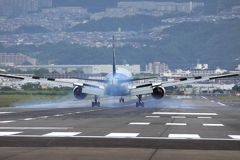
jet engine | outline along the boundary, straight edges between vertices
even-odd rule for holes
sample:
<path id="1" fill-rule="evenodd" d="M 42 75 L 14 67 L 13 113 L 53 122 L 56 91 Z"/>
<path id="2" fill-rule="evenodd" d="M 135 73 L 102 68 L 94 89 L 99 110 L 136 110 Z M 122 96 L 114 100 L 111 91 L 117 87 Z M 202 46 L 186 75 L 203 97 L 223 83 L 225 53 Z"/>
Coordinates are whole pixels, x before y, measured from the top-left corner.
<path id="1" fill-rule="evenodd" d="M 86 93 L 82 93 L 82 87 L 78 86 L 77 86 L 73 89 L 73 93 L 75 97 L 76 98 L 80 100 L 81 100 L 87 97 L 87 94 Z"/>
<path id="2" fill-rule="evenodd" d="M 163 87 L 159 86 L 157 88 L 156 86 L 153 90 L 152 97 L 155 99 L 159 99 L 163 98 L 163 97 L 165 94 L 165 89 Z"/>

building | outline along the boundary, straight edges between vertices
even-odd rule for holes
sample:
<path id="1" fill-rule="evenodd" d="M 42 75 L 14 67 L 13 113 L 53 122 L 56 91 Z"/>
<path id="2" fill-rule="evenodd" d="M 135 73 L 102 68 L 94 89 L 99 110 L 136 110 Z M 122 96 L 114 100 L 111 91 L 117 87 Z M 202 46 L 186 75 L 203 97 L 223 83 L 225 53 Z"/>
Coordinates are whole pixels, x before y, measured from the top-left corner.
<path id="1" fill-rule="evenodd" d="M 15 65 L 21 65 L 25 62 L 28 62 L 32 64 L 32 65 L 36 65 L 36 59 L 34 58 L 29 57 L 20 53 L 15 54 L 13 53 L 0 53 L 0 64 L 13 63 Z"/>
<path id="2" fill-rule="evenodd" d="M 190 12 L 194 10 L 195 8 L 200 7 L 204 7 L 204 2 L 191 2 L 193 1 L 183 3 L 167 2 L 163 2 L 145 1 L 140 1 L 138 2 L 118 2 L 118 7 L 121 8 L 135 8 L 141 10 L 146 10 L 150 11 L 155 10 L 159 11 L 178 12 Z"/>
<path id="3" fill-rule="evenodd" d="M 44 9 L 41 11 L 44 13 L 69 13 L 84 14 L 88 14 L 88 13 L 87 9 L 80 7 L 58 7 L 54 8 Z"/>
<path id="4" fill-rule="evenodd" d="M 17 68 L 23 71 L 34 70 L 42 68 L 47 69 L 51 72 L 55 71 L 60 73 L 62 74 L 70 72 L 74 70 L 78 70 L 84 72 L 84 74 L 95 74 L 104 73 L 108 73 L 112 72 L 112 65 L 39 65 L 33 66 L 23 65 L 19 65 L 21 66 L 17 66 Z M 124 68 L 128 70 L 132 73 L 135 74 L 139 74 L 140 72 L 140 65 L 116 65 L 116 68 Z"/>
<path id="5" fill-rule="evenodd" d="M 150 64 L 146 65 L 146 73 L 159 74 L 163 74 L 163 73 L 168 71 L 169 69 L 168 65 L 164 63 L 156 62 L 152 63 L 148 63 Z"/>
<path id="6" fill-rule="evenodd" d="M 52 0 L 0 0 L 0 15 L 9 15 L 22 13 L 29 12 L 37 12 L 39 9 L 47 7 L 51 7 L 52 5 Z"/>

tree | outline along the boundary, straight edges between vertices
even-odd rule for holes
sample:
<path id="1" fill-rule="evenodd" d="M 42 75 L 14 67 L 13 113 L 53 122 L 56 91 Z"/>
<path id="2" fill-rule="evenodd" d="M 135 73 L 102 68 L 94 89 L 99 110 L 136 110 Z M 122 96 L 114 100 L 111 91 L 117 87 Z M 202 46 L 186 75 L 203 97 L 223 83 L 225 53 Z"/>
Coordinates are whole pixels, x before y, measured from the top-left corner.
<path id="1" fill-rule="evenodd" d="M 11 91 L 16 89 L 12 89 L 12 88 L 8 86 L 5 86 L 0 89 L 3 91 Z"/>
<path id="2" fill-rule="evenodd" d="M 49 74 L 49 70 L 47 69 L 41 68 L 37 70 L 34 70 L 34 75 L 40 77 L 44 77 L 44 74 Z"/>
<path id="3" fill-rule="evenodd" d="M 24 84 L 20 87 L 24 90 L 38 90 L 42 89 L 40 83 L 26 83 Z"/>
<path id="4" fill-rule="evenodd" d="M 236 85 L 233 87 L 232 86 L 232 90 L 238 92 L 240 92 L 240 86 Z"/>

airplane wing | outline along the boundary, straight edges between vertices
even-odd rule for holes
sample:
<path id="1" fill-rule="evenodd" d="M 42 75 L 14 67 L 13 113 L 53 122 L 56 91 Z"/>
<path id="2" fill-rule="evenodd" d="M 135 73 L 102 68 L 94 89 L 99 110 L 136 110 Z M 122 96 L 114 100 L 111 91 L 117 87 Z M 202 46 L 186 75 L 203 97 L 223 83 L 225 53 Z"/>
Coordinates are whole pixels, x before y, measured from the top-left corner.
<path id="1" fill-rule="evenodd" d="M 124 80 L 118 80 L 119 83 L 124 83 L 136 81 L 140 80 L 153 79 L 157 77 L 145 77 L 143 78 L 136 78 Z M 77 78 L 75 79 L 90 81 L 103 83 L 107 83 L 111 80 L 103 80 L 95 79 L 81 78 Z"/>
<path id="2" fill-rule="evenodd" d="M 59 86 L 72 88 L 77 86 L 82 87 L 82 92 L 87 94 L 102 95 L 100 96 L 104 95 L 104 87 L 102 85 L 93 83 L 85 83 L 73 82 L 65 81 L 57 79 L 51 78 L 44 79 L 39 77 L 33 76 L 34 77 L 29 77 L 19 76 L 7 74 L 0 74 L 0 77 L 11 78 L 22 80 L 28 82 L 38 82 L 44 84 L 55 85 L 59 85 Z"/>
<path id="3" fill-rule="evenodd" d="M 188 84 L 210 80 L 221 78 L 231 77 L 238 76 L 240 75 L 238 74 L 228 74 L 224 75 L 214 76 L 203 77 L 199 76 L 188 79 L 189 78 L 182 78 L 177 81 L 167 82 L 148 83 L 143 84 L 134 86 L 130 89 L 130 94 L 131 96 L 143 94 L 149 94 L 153 93 L 153 89 L 157 87 L 164 87 L 162 88 L 173 86 Z"/>

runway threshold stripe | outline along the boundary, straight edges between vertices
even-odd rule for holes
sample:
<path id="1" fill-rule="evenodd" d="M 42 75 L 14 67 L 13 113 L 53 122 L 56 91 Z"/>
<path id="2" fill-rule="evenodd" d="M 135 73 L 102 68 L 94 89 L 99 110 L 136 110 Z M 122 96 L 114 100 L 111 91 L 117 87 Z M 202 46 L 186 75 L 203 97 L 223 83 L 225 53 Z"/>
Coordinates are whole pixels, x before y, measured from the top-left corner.
<path id="1" fill-rule="evenodd" d="M 8 114 L 13 112 L 0 112 L 0 114 Z"/>
<path id="2" fill-rule="evenodd" d="M 240 139 L 240 135 L 227 135 L 230 137 L 234 139 Z"/>
<path id="3" fill-rule="evenodd" d="M 6 136 L 18 134 L 23 132 L 0 132 L 0 136 Z"/>
<path id="4" fill-rule="evenodd" d="M 154 112 L 151 114 L 158 114 L 162 115 L 160 114 L 167 115 L 201 115 L 201 116 L 205 115 L 209 116 L 212 115 L 210 116 L 217 115 L 216 113 L 188 113 L 174 112 Z"/>
<path id="5" fill-rule="evenodd" d="M 186 126 L 188 124 L 184 123 L 166 123 L 166 125 L 170 125 L 181 126 Z"/>
<path id="6" fill-rule="evenodd" d="M 141 133 L 111 133 L 105 136 L 106 137 L 120 138 L 136 137 Z"/>
<path id="7" fill-rule="evenodd" d="M 133 122 L 129 123 L 129 125 L 149 125 L 151 123 L 149 122 Z"/>
<path id="8" fill-rule="evenodd" d="M 5 130 L 63 130 L 74 129 L 71 127 L 0 127 L 0 129 Z"/>
<path id="9" fill-rule="evenodd" d="M 10 123 L 13 122 L 17 122 L 15 121 L 0 121 L 0 124 Z"/>
<path id="10" fill-rule="evenodd" d="M 46 134 L 45 134 L 41 136 L 48 137 L 72 137 L 76 135 L 81 134 L 81 132 L 53 132 Z"/>
<path id="11" fill-rule="evenodd" d="M 193 139 L 197 139 L 202 138 L 197 134 L 169 134 L 169 136 L 167 137 L 172 138 L 187 138 L 190 139 L 188 138 Z"/>
<path id="12" fill-rule="evenodd" d="M 222 124 L 203 124 L 203 126 L 225 126 Z"/>

